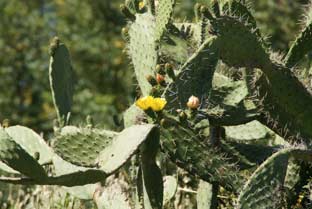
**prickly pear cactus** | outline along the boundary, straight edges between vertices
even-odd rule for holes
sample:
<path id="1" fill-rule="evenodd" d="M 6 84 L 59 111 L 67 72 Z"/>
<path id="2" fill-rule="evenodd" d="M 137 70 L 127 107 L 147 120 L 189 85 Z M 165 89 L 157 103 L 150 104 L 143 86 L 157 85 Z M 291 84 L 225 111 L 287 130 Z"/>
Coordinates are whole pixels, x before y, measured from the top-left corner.
<path id="1" fill-rule="evenodd" d="M 50 61 L 49 76 L 51 89 L 54 103 L 58 118 L 60 122 L 66 121 L 68 115 L 71 111 L 74 83 L 73 69 L 71 64 L 69 52 L 65 45 L 56 36 L 52 41 L 50 47 L 50 57 L 51 55 Z"/>
<path id="2" fill-rule="evenodd" d="M 58 185 L 79 188 L 79 192 L 66 188 L 69 192 L 81 198 L 93 197 L 99 208 L 137 208 L 158 209 L 171 205 L 178 187 L 174 179 L 162 178 L 163 170 L 169 161 L 200 180 L 197 195 L 198 208 L 220 208 L 224 200 L 219 200 L 223 193 L 230 194 L 232 198 L 227 198 L 227 207 L 241 209 L 266 208 L 299 208 L 298 202 L 309 184 L 312 174 L 308 169 L 312 158 L 311 142 L 312 136 L 312 95 L 294 74 L 293 67 L 300 68 L 300 62 L 310 51 L 312 39 L 311 30 L 311 18 L 307 18 L 306 25 L 282 60 L 271 53 L 270 46 L 261 35 L 247 1 L 237 0 L 210 1 L 209 5 L 196 4 L 194 22 L 176 22 L 173 17 L 175 0 L 128 0 L 120 8 L 129 21 L 122 31 L 127 45 L 126 49 L 134 69 L 134 75 L 141 90 L 136 101 L 124 114 L 124 130 L 117 132 L 95 128 L 91 123 L 86 127 L 67 126 L 70 122 L 67 117 L 71 107 L 73 92 L 73 71 L 67 48 L 58 39 L 54 40 L 51 49 L 50 78 L 53 98 L 60 123 L 56 128 L 51 150 L 44 142 L 42 138 L 21 128 L 0 129 L 0 160 L 5 164 L 0 164 L 0 169 L 17 174 L 15 178 L 1 177 L 0 181 L 17 184 Z M 134 195 L 126 194 L 124 185 L 105 182 L 110 175 L 117 174 L 121 167 L 128 168 L 127 161 L 137 159 L 137 188 Z M 50 162 L 55 171 L 50 174 L 46 166 Z M 116 200 L 111 199 L 112 194 L 116 195 Z M 167 162 L 159 161 L 159 157 Z"/>

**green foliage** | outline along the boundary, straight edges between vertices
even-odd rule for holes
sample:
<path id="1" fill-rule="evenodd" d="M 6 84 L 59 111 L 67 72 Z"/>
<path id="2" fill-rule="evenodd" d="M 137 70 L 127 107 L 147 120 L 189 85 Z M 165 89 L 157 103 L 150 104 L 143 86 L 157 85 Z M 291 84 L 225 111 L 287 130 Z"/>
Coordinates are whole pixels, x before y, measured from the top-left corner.
<path id="1" fill-rule="evenodd" d="M 171 206 L 181 189 L 172 178 L 163 178 L 162 175 L 179 174 L 180 167 L 197 181 L 193 186 L 197 191 L 197 208 L 215 208 L 234 207 L 238 209 L 265 208 L 285 208 L 306 207 L 309 201 L 299 202 L 300 198 L 307 189 L 311 176 L 309 168 L 312 157 L 311 147 L 312 129 L 312 96 L 308 88 L 302 84 L 291 67 L 296 65 L 300 69 L 302 60 L 307 58 L 311 38 L 309 18 L 306 27 L 296 40 L 283 60 L 270 51 L 274 46 L 266 42 L 257 26 L 257 18 L 246 1 L 232 0 L 199 2 L 195 7 L 195 22 L 177 22 L 173 15 L 174 1 L 162 1 L 146 0 L 141 2 L 128 0 L 120 8 L 129 20 L 122 32 L 126 42 L 126 46 L 140 90 L 137 94 L 142 97 L 123 114 L 124 129 L 117 132 L 95 126 L 89 116 L 86 125 L 72 126 L 67 117 L 70 112 L 76 112 L 72 103 L 74 78 L 72 68 L 75 64 L 75 55 L 72 64 L 67 48 L 56 38 L 51 44 L 50 84 L 59 122 L 54 128 L 52 150 L 44 143 L 43 139 L 28 129 L 20 127 L 0 128 L 0 159 L 4 164 L 0 166 L 5 171 L 15 173 L 15 178 L 8 176 L 0 178 L 1 182 L 26 185 L 59 185 L 65 187 L 66 191 L 82 199 L 93 199 L 99 208 L 134 208 L 159 209 Z M 108 4 L 95 1 L 89 5 L 96 10 L 110 8 Z M 136 185 L 136 189 L 127 189 L 128 182 Z M 78 81 L 78 93 L 82 86 Z M 221 199 L 226 193 L 226 200 Z M 86 45 L 94 43 L 86 41 Z"/>
<path id="2" fill-rule="evenodd" d="M 20 124 L 34 129 L 39 132 L 50 133 L 53 125 L 52 119 L 56 117 L 50 92 L 49 77 L 47 73 L 49 66 L 47 61 L 49 58 L 47 41 L 56 35 L 70 48 L 73 67 L 75 70 L 75 93 L 71 110 L 71 119 L 76 125 L 88 115 L 92 115 L 96 123 L 109 128 L 116 128 L 113 116 L 125 110 L 135 90 L 132 85 L 131 70 L 127 70 L 127 58 L 122 52 L 124 44 L 120 35 L 120 30 L 125 21 L 118 10 L 121 0 L 112 2 L 108 1 L 89 1 L 79 2 L 75 0 L 64 1 L 60 0 L 27 2 L 16 0 L 9 1 L 1 0 L 0 22 L 4 29 L 0 33 L 0 50 L 7 55 L 0 58 L 1 89 L 7 89 L 0 92 L 0 119 L 1 123 L 5 120 L 11 125 Z M 76 79 L 82 77 L 86 79 Z M 84 109 L 79 109 L 83 105 Z"/>

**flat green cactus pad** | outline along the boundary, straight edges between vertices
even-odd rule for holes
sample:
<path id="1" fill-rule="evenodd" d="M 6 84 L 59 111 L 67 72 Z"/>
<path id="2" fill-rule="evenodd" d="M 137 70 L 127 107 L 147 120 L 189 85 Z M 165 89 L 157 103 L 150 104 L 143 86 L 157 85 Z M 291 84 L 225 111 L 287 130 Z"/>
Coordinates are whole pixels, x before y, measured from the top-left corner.
<path id="1" fill-rule="evenodd" d="M 210 97 L 210 103 L 214 103 L 217 105 L 224 104 L 222 105 L 233 106 L 237 106 L 241 101 L 245 99 L 248 94 L 248 90 L 247 87 L 243 81 L 233 81 L 232 79 L 228 78 L 225 76 L 218 73 L 215 73 L 213 79 L 213 88 Z"/>
<path id="2" fill-rule="evenodd" d="M 213 190 L 213 185 L 207 182 L 201 180 L 200 179 L 199 184 L 196 197 L 197 203 L 197 209 L 212 209 L 214 208 L 213 205 L 214 196 L 216 195 Z"/>
<path id="3" fill-rule="evenodd" d="M 186 108 L 186 104 L 188 100 L 192 95 L 197 97 L 203 102 L 208 98 L 209 92 L 212 86 L 212 82 L 213 76 L 218 59 L 214 49 L 214 45 L 215 37 L 212 37 L 202 44 L 198 51 L 191 56 L 189 60 L 181 67 L 177 76 L 176 80 L 169 85 L 165 91 L 164 95 L 168 103 L 166 107 L 167 109 L 176 108 Z"/>
<path id="4" fill-rule="evenodd" d="M 65 127 L 60 135 L 56 136 L 56 137 L 53 143 L 53 148 L 55 152 L 67 161 L 79 166 L 90 167 L 96 167 L 96 160 L 102 150 L 111 145 L 113 139 L 117 136 L 117 133 L 109 131 L 94 129 L 84 128 L 76 129 L 78 128 Z"/>
<path id="5" fill-rule="evenodd" d="M 246 124 L 235 126 L 231 126 L 225 127 L 226 131 L 226 135 L 229 140 L 234 140 L 234 141 L 247 143 L 260 141 L 261 140 L 265 140 L 270 134 L 266 127 L 261 124 L 261 123 L 257 121 L 253 121 L 251 122 Z"/>
<path id="6" fill-rule="evenodd" d="M 261 40 L 256 33 L 252 31 L 243 23 L 239 19 L 226 16 L 224 16 L 219 18 L 213 23 L 212 27 L 217 31 L 218 41 L 218 47 L 221 58 L 223 62 L 232 67 L 236 67 L 261 68 L 266 66 L 271 63 L 269 56 L 264 48 Z"/>
<path id="7" fill-rule="evenodd" d="M 159 142 L 160 136 L 159 129 L 155 129 L 154 131 L 150 133 L 147 140 L 142 146 L 140 150 L 141 162 L 138 175 L 137 182 L 137 191 L 139 199 L 143 206 L 143 208 L 154 209 L 163 209 L 163 181 L 162 174 L 160 169 L 156 163 L 156 158 L 157 152 L 159 148 Z"/>
<path id="8" fill-rule="evenodd" d="M 221 185 L 230 190 L 237 189 L 241 185 L 244 178 L 237 173 L 238 168 L 237 164 L 231 163 L 227 157 L 225 157 L 224 153 L 214 147 L 208 145 L 200 141 L 200 139 L 194 133 L 187 130 L 177 125 L 173 127 L 166 129 L 161 129 L 161 146 L 162 150 L 171 160 L 184 169 L 192 174 L 197 176 L 203 180 L 210 182 L 220 182 Z"/>
<path id="9" fill-rule="evenodd" d="M 274 154 L 270 157 L 262 164 L 256 170 L 245 185 L 238 199 L 238 209 L 248 209 L 253 208 L 257 209 L 268 208 L 274 208 L 279 209 L 284 208 L 284 186 L 287 173 L 288 166 L 290 157 L 294 157 L 294 159 L 309 161 L 311 160 L 312 154 L 310 151 L 295 149 L 284 149 Z"/>
<path id="10" fill-rule="evenodd" d="M 243 124 L 255 120 L 259 116 L 260 112 L 257 108 L 253 101 L 248 98 L 248 91 L 247 87 L 243 81 L 235 81 L 221 74 L 216 72 L 213 79 L 213 88 L 210 95 L 209 100 L 210 105 L 205 111 L 208 115 L 211 124 L 219 126 L 230 126 Z"/>
<path id="11" fill-rule="evenodd" d="M 161 54 L 171 60 L 180 64 L 181 64 L 187 61 L 189 54 L 189 49 L 188 42 L 184 39 L 176 35 L 170 34 L 166 34 L 162 41 L 161 39 L 160 52 Z"/>
<path id="12" fill-rule="evenodd" d="M 241 18 L 245 23 L 249 27 L 254 29 L 258 28 L 257 27 L 256 21 L 253 16 L 250 12 L 248 6 L 247 6 L 239 0 L 229 0 L 225 2 L 225 3 L 222 7 L 222 9 L 223 13 L 237 18 Z"/>
<path id="13" fill-rule="evenodd" d="M 130 198 L 126 187 L 125 189 L 124 182 L 123 182 L 117 179 L 110 179 L 106 184 L 104 187 L 97 191 L 94 195 L 94 199 L 98 209 L 132 209 L 131 204 Z"/>
<path id="14" fill-rule="evenodd" d="M 51 161 L 53 156 L 53 152 L 52 150 L 47 144 L 42 137 L 32 130 L 26 127 L 20 126 L 12 126 L 5 129 L 5 130 L 13 140 L 26 150 L 31 156 L 39 155 L 39 160 L 37 161 L 41 164 L 45 164 Z"/>
<path id="15" fill-rule="evenodd" d="M 164 188 L 163 195 L 164 195 L 163 199 L 163 203 L 164 207 L 168 202 L 169 204 L 170 200 L 174 197 L 176 193 L 178 188 L 178 184 L 177 179 L 173 176 L 164 176 L 163 179 Z"/>
<path id="16" fill-rule="evenodd" d="M 154 71 L 156 67 L 157 62 L 156 39 L 155 35 L 156 25 L 154 16 L 148 13 L 143 14 L 137 14 L 135 22 L 131 25 L 129 30 L 130 42 L 128 47 L 130 56 L 132 58 L 132 62 L 134 66 L 135 74 L 139 85 L 144 96 L 149 95 L 152 86 L 149 83 L 146 78 L 146 77 L 150 75 L 154 75 Z"/>
<path id="17" fill-rule="evenodd" d="M 57 177 L 58 176 L 66 175 L 68 174 L 80 171 L 85 171 L 89 169 L 84 167 L 74 165 L 64 160 L 58 156 L 54 154 L 53 159 L 54 171 Z M 86 184 L 88 185 L 79 186 L 67 187 L 63 187 L 64 190 L 74 196 L 80 199 L 83 199 L 88 200 L 93 199 L 93 196 L 96 190 L 99 186 L 96 184 Z M 105 179 L 104 177 L 103 180 Z"/>
<path id="18" fill-rule="evenodd" d="M 36 133 L 32 130 L 26 127 L 20 126 L 12 126 L 5 129 L 5 130 L 13 140 L 21 146 L 28 153 L 32 156 L 35 157 L 33 156 L 39 157 L 38 163 L 42 164 L 47 163 L 51 161 L 53 154 L 52 150 L 51 149 L 46 143 L 43 138 Z M 6 172 L 18 174 L 19 172 L 11 168 L 4 163 L 0 161 L 0 169 Z"/>
<path id="19" fill-rule="evenodd" d="M 128 128 L 121 132 L 115 137 L 110 146 L 107 147 L 101 152 L 96 161 L 100 169 L 107 173 L 111 173 L 119 168 L 138 150 L 140 146 L 156 128 L 156 126 L 151 124 L 144 125 L 135 125 Z"/>
<path id="20" fill-rule="evenodd" d="M 273 155 L 260 166 L 254 173 L 245 186 L 239 198 L 239 209 L 248 209 L 253 208 L 257 209 L 264 208 L 275 208 L 277 209 L 282 208 L 282 193 L 284 181 L 287 169 L 289 154 L 289 150 L 283 150 Z"/>
<path id="21" fill-rule="evenodd" d="M 144 123 L 146 119 L 146 115 L 145 115 L 144 111 L 139 108 L 134 104 L 128 108 L 124 113 L 123 116 L 124 122 L 124 126 L 127 128 L 133 125 L 138 125 Z"/>
<path id="22" fill-rule="evenodd" d="M 38 179 L 45 179 L 47 176 L 45 171 L 41 165 L 26 151 L 10 137 L 8 133 L 4 129 L 0 127 L 0 160 L 13 169 L 28 177 Z"/>
<path id="23" fill-rule="evenodd" d="M 275 64 L 268 68 L 265 69 L 265 75 L 260 78 L 256 83 L 255 92 L 260 99 L 265 98 L 260 104 L 265 115 L 265 119 L 263 121 L 265 125 L 286 139 L 294 138 L 299 138 L 304 141 L 310 143 L 312 135 L 312 112 L 312 98 L 311 94 L 291 71 L 291 70 L 284 66 Z"/>
<path id="24" fill-rule="evenodd" d="M 156 8 L 156 28 L 155 35 L 156 40 L 159 40 L 163 34 L 170 19 L 173 11 L 174 3 L 175 5 L 175 0 L 163 0 L 159 1 L 158 5 Z"/>
<path id="25" fill-rule="evenodd" d="M 311 51 L 312 43 L 312 23 L 311 14 L 307 19 L 306 26 L 298 36 L 294 42 L 291 46 L 284 60 L 286 66 L 290 67 L 290 68 L 295 66 L 307 53 Z"/>
<path id="26" fill-rule="evenodd" d="M 74 87 L 74 82 L 73 71 L 71 63 L 70 56 L 69 52 L 65 45 L 56 37 L 51 44 L 51 55 L 49 72 L 50 80 L 50 84 L 54 103 L 57 113 L 59 119 L 66 119 L 67 115 L 71 110 L 73 93 Z"/>

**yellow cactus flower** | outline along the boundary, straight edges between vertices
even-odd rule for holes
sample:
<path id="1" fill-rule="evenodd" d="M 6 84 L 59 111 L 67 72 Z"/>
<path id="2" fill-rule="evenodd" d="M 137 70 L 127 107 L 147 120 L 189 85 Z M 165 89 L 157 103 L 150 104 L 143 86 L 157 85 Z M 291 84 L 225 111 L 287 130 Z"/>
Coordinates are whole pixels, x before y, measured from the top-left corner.
<path id="1" fill-rule="evenodd" d="M 154 111 L 157 112 L 163 110 L 167 102 L 165 99 L 161 98 L 155 98 L 151 96 L 147 96 L 142 98 L 141 98 L 136 101 L 136 106 L 137 106 L 143 110 L 146 110 L 150 108 Z"/>
<path id="2" fill-rule="evenodd" d="M 145 5 L 144 1 L 140 1 L 142 2 L 139 2 L 139 9 L 142 10 L 143 9 Z"/>
<path id="3" fill-rule="evenodd" d="M 156 112 L 158 112 L 162 110 L 162 108 L 163 110 L 167 102 L 164 98 L 154 98 L 153 102 L 151 104 L 151 109 Z"/>
<path id="4" fill-rule="evenodd" d="M 153 99 L 153 97 L 151 96 L 148 96 L 141 98 L 136 101 L 136 106 L 137 106 L 143 110 L 148 110 L 146 109 L 150 108 L 150 104 L 152 103 Z"/>

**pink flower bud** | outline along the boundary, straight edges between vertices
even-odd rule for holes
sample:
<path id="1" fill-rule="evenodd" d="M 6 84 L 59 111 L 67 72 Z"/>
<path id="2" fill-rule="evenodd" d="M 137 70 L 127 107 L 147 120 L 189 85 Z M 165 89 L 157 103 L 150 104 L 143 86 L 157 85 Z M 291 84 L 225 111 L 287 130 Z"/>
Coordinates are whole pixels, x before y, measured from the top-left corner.
<path id="1" fill-rule="evenodd" d="M 187 108 L 188 107 L 191 109 L 197 109 L 199 107 L 200 103 L 199 98 L 195 96 L 192 95 L 188 100 L 187 104 Z"/>
<path id="2" fill-rule="evenodd" d="M 164 82 L 165 78 L 164 76 L 158 73 L 156 75 L 156 79 L 157 83 L 162 84 L 160 83 Z"/>

